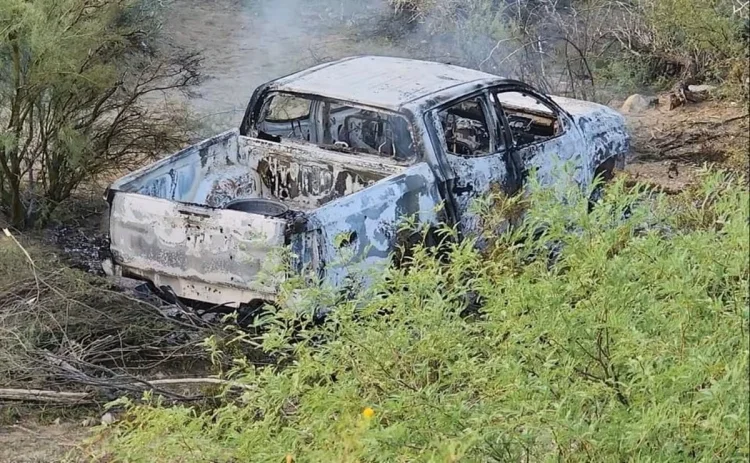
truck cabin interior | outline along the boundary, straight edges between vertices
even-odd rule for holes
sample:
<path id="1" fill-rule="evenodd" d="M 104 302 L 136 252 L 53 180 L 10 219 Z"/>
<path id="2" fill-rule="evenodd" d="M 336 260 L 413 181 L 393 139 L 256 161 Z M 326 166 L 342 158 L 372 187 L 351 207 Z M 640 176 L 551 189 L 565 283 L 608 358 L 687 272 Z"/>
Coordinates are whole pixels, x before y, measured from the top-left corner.
<path id="1" fill-rule="evenodd" d="M 503 149 L 503 138 L 492 135 L 495 130 L 491 114 L 485 107 L 486 103 L 495 106 L 495 115 L 504 114 L 505 118 L 497 123 L 506 123 L 517 147 L 546 140 L 559 134 L 560 126 L 558 117 L 555 110 L 530 95 L 515 91 L 504 91 L 502 92 L 490 92 L 492 102 L 485 102 L 485 95 L 478 95 L 458 102 L 439 111 L 437 115 L 442 127 L 448 153 L 464 157 L 480 157 Z"/>
<path id="2" fill-rule="evenodd" d="M 526 145 L 542 141 L 559 135 L 562 128 L 559 122 L 559 118 L 554 108 L 548 106 L 531 95 L 517 91 L 505 91 L 492 93 L 493 103 L 501 106 L 513 137 L 518 145 Z"/>
<path id="3" fill-rule="evenodd" d="M 151 170 L 131 178 L 130 182 L 119 185 L 118 189 L 180 202 L 217 208 L 235 208 L 238 199 L 254 201 L 264 210 L 278 210 L 303 211 L 315 209 L 335 199 L 360 191 L 381 179 L 399 172 L 416 156 L 408 121 L 399 115 L 279 93 L 270 95 L 257 126 L 257 139 L 230 132 L 190 147 Z M 285 208 L 269 208 L 269 200 L 284 204 Z"/>
<path id="4" fill-rule="evenodd" d="M 291 140 L 312 143 L 324 148 L 352 154 L 363 153 L 392 159 L 398 162 L 408 162 L 415 157 L 414 145 L 407 120 L 400 115 L 352 106 L 345 104 L 284 93 L 274 93 L 267 98 L 255 127 L 258 138 L 272 141 Z"/>

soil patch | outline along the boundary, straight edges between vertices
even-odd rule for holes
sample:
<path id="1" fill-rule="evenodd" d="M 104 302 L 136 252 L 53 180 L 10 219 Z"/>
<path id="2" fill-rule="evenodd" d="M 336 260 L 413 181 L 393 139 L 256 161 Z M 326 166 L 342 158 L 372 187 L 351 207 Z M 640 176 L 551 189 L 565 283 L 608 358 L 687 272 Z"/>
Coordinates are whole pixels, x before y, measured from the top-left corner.
<path id="1" fill-rule="evenodd" d="M 632 136 L 633 156 L 626 169 L 633 179 L 662 187 L 666 192 L 676 192 L 695 182 L 701 169 L 712 166 L 720 166 L 740 172 L 748 173 L 748 151 L 750 140 L 747 108 L 740 104 L 724 101 L 708 101 L 684 106 L 671 111 L 661 108 L 653 108 L 636 115 L 628 115 L 627 119 Z"/>
<path id="2" fill-rule="evenodd" d="M 45 425 L 30 423 L 0 427 L 0 463 L 46 463 L 59 462 L 76 453 L 80 442 L 88 436 L 90 429 L 82 427 L 78 424 L 68 423 Z"/>

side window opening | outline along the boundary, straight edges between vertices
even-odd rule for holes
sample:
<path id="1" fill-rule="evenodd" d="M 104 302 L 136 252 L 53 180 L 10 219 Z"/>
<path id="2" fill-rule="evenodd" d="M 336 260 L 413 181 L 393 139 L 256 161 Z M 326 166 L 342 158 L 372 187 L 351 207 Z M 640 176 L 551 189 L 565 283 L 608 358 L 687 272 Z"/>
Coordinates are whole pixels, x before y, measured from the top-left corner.
<path id="1" fill-rule="evenodd" d="M 518 146 L 523 146 L 547 140 L 562 133 L 562 128 L 557 114 L 553 109 L 531 95 L 517 91 L 493 92 L 494 101 L 502 107 L 507 119 L 509 128 Z"/>
<path id="2" fill-rule="evenodd" d="M 289 94 L 279 93 L 274 95 L 269 99 L 257 124 L 257 128 L 262 137 L 275 139 L 280 138 L 304 141 L 311 141 L 311 131 L 310 116 L 312 100 Z"/>
<path id="3" fill-rule="evenodd" d="M 437 113 L 441 124 L 445 139 L 447 151 L 452 154 L 464 157 L 478 157 L 487 155 L 492 153 L 492 139 L 488 122 L 482 104 L 481 96 L 462 101 Z"/>

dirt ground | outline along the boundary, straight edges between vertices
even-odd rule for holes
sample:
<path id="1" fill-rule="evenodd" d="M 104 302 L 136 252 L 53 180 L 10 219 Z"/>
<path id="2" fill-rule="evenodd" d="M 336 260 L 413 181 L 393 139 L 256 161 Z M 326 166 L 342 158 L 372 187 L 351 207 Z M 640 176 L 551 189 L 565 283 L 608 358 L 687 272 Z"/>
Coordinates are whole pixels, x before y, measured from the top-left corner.
<path id="1" fill-rule="evenodd" d="M 696 180 L 700 170 L 713 165 L 748 173 L 748 154 L 750 140 L 748 106 L 736 102 L 715 100 L 679 107 L 671 111 L 658 107 L 636 114 L 626 115 L 632 137 L 632 158 L 625 170 L 634 180 L 659 186 L 669 193 L 679 192 Z"/>
<path id="2" fill-rule="evenodd" d="M 46 425 L 42 425 L 31 423 L 25 423 L 0 427 L 0 463 L 53 463 L 64 461 L 66 457 L 73 456 L 81 442 L 88 436 L 90 429 L 83 427 L 76 423 L 66 423 Z"/>
<path id="3" fill-rule="evenodd" d="M 176 0 L 171 6 L 164 32 L 178 45 L 196 47 L 205 51 L 204 72 L 211 76 L 199 89 L 200 95 L 189 103 L 207 121 L 206 130 L 215 131 L 225 129 L 237 124 L 255 87 L 268 80 L 323 61 L 363 52 L 402 55 L 404 51 L 393 44 L 355 41 L 348 38 L 336 24 L 338 12 L 332 8 L 297 9 L 298 0 L 259 1 L 239 0 Z M 748 108 L 740 104 L 724 101 L 710 101 L 678 108 L 672 111 L 657 107 L 627 117 L 633 138 L 633 156 L 626 171 L 633 179 L 658 185 L 670 192 L 681 190 L 695 180 L 701 168 L 707 163 L 718 163 L 747 171 L 748 143 Z M 22 422 L 0 427 L 0 463 L 43 462 L 59 462 L 86 437 L 89 430 L 78 423 L 44 424 Z M 103 236 L 97 226 L 102 209 L 95 201 L 81 212 L 71 211 L 69 222 L 49 231 L 46 240 L 55 245 L 80 268 L 94 273 Z M 284 22 L 307 26 L 291 28 L 278 28 Z"/>

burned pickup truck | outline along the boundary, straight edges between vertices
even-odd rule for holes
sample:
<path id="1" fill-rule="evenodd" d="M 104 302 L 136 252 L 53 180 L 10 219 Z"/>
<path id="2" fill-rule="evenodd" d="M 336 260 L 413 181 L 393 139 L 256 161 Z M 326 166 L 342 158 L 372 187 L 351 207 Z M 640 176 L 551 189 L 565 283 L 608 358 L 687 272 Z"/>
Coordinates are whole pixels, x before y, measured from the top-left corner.
<path id="1" fill-rule="evenodd" d="M 262 85 L 254 92 L 239 129 L 221 133 L 117 180 L 108 190 L 111 259 L 103 263 L 107 273 L 144 280 L 187 300 L 232 307 L 275 299 L 277 287 L 260 276 L 278 248 L 290 249 L 293 259 L 292 271 L 315 275 L 320 283 L 341 287 L 350 270 L 337 259 L 344 247 L 361 267 L 386 265 L 398 245 L 397 225 L 407 217 L 424 224 L 456 224 L 463 235 L 470 235 L 478 224 L 469 207 L 472 200 L 496 188 L 510 195 L 520 191 L 529 175 L 536 175 L 542 185 L 551 185 L 567 176 L 585 188 L 597 174 L 608 175 L 623 164 L 630 143 L 622 116 L 602 105 L 546 95 L 523 83 L 456 66 L 397 58 L 364 56 L 324 64 Z"/>

